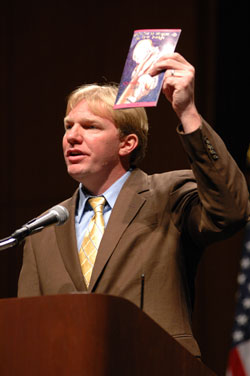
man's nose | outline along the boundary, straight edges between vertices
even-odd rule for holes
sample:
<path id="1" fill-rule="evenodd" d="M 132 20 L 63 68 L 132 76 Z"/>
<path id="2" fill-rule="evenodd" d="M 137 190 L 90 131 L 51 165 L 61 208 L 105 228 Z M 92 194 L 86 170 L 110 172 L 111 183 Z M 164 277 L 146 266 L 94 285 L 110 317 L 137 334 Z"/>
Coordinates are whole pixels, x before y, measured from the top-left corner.
<path id="1" fill-rule="evenodd" d="M 78 124 L 74 124 L 68 131 L 67 129 L 67 133 L 66 135 L 68 143 L 73 144 L 78 144 L 82 142 L 83 138 L 83 137 L 80 126 Z"/>

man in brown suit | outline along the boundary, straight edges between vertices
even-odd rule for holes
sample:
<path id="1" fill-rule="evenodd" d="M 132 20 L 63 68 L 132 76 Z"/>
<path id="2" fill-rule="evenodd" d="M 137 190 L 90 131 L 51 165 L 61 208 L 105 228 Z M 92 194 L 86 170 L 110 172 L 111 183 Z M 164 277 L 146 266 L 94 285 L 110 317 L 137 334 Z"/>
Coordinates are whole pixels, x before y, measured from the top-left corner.
<path id="1" fill-rule="evenodd" d="M 92 85 L 79 88 L 70 96 L 66 113 L 63 146 L 68 173 L 81 184 L 71 198 L 62 203 L 69 211 L 69 220 L 60 227 L 49 227 L 27 239 L 24 250 L 23 265 L 19 281 L 19 296 L 30 296 L 69 293 L 83 291 L 108 294 L 124 297 L 139 306 L 141 295 L 141 275 L 145 277 L 144 294 L 144 311 L 194 355 L 199 355 L 199 348 L 192 334 L 190 319 L 192 304 L 192 292 L 196 267 L 204 247 L 213 242 L 230 236 L 245 224 L 249 215 L 247 186 L 244 178 L 219 137 L 197 112 L 194 100 L 194 69 L 180 54 L 164 55 L 149 72 L 152 76 L 165 69 L 163 91 L 181 122 L 178 132 L 190 160 L 192 170 L 175 171 L 149 176 L 135 166 L 145 151 L 148 125 L 144 109 L 112 110 L 118 89 L 108 85 L 104 86 Z M 82 273 L 78 254 L 91 212 L 87 200 L 89 196 L 103 196 L 107 199 L 104 211 L 105 231 L 101 241 L 88 288 Z"/>

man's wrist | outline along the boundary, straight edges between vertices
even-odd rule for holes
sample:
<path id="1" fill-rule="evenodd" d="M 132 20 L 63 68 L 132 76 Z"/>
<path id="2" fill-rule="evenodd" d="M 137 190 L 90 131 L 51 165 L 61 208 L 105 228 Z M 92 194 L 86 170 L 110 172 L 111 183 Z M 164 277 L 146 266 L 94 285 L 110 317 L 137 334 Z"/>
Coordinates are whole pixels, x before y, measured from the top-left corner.
<path id="1" fill-rule="evenodd" d="M 201 118 L 195 106 L 192 106 L 191 108 L 182 113 L 180 117 L 179 117 L 183 128 L 183 132 L 186 133 L 191 133 L 195 131 L 200 128 L 201 124 Z"/>

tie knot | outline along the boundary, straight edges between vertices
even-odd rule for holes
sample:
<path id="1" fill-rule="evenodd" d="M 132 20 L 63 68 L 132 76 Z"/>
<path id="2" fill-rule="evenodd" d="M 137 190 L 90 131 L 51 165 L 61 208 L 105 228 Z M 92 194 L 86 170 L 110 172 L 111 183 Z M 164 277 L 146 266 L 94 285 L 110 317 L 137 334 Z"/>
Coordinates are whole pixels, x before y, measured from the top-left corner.
<path id="1" fill-rule="evenodd" d="M 102 214 L 103 210 L 106 200 L 103 196 L 98 196 L 100 197 L 94 197 L 89 199 L 89 202 L 91 206 L 95 213 L 100 212 L 101 212 Z"/>

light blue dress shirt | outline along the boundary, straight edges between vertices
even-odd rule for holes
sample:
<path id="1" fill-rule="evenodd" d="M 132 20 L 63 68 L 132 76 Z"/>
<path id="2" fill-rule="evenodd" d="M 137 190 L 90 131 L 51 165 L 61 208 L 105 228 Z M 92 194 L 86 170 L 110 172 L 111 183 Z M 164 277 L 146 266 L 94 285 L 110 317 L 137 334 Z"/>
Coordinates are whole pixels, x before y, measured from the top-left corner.
<path id="1" fill-rule="evenodd" d="M 82 184 L 80 184 L 79 189 L 79 198 L 78 205 L 75 216 L 75 222 L 76 234 L 78 250 L 80 250 L 81 245 L 89 222 L 94 214 L 94 212 L 92 208 L 87 200 L 92 196 L 85 192 L 83 188 Z M 105 196 L 106 202 L 103 212 L 104 222 L 106 227 L 117 198 L 123 185 L 129 176 L 132 171 L 128 171 L 120 178 L 100 196 Z"/>

